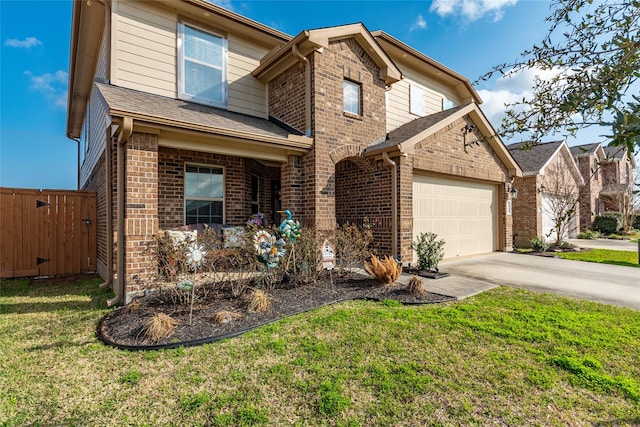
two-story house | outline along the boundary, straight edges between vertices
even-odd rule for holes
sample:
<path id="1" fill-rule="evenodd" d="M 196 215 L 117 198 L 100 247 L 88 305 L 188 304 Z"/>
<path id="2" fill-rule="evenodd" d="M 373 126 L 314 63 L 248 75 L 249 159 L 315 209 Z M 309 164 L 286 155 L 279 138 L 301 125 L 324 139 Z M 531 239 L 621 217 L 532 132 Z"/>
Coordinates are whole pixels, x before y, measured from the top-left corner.
<path id="1" fill-rule="evenodd" d="M 548 242 L 562 241 L 567 238 L 575 238 L 579 229 L 580 211 L 580 189 L 584 183 L 582 177 L 569 148 L 565 141 L 555 141 L 536 144 L 529 142 L 515 143 L 507 147 L 522 169 L 523 176 L 514 178 L 514 185 L 518 190 L 517 199 L 513 200 L 513 223 L 514 245 L 521 247 L 528 247 L 532 238 L 539 237 Z"/>
<path id="2" fill-rule="evenodd" d="M 636 165 L 634 157 L 628 155 L 625 147 L 604 146 L 598 143 L 571 146 L 571 151 L 578 165 L 584 181 L 584 185 L 581 189 L 581 230 L 590 229 L 596 216 L 608 211 L 614 211 L 623 212 L 634 209 L 632 200 L 633 176 Z"/>
<path id="3" fill-rule="evenodd" d="M 202 0 L 148 1 L 105 0 L 73 2 L 70 78 L 67 135 L 81 140 L 84 156 L 81 169 L 81 188 L 98 192 L 98 271 L 117 293 L 111 304 L 126 301 L 149 285 L 150 261 L 144 249 L 151 236 L 160 230 L 198 223 L 241 225 L 256 211 L 276 223 L 279 208 L 289 208 L 303 224 L 325 232 L 344 222 L 357 222 L 369 217 L 379 251 L 410 261 L 414 255 L 408 246 L 419 232 L 433 231 L 446 241 L 446 258 L 510 249 L 512 221 L 508 211 L 510 182 L 522 172 L 478 106 L 482 101 L 467 79 L 384 32 L 371 32 L 361 23 L 304 31 L 293 37 Z"/>

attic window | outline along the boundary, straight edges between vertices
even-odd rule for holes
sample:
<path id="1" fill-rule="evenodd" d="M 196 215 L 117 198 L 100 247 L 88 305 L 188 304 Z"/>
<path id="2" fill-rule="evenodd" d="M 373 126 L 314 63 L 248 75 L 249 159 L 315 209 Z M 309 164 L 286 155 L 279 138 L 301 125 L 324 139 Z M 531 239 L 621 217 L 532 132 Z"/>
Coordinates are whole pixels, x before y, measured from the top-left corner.
<path id="1" fill-rule="evenodd" d="M 345 79 L 343 82 L 344 111 L 344 112 L 360 116 L 362 115 L 361 104 L 361 87 L 358 83 Z"/>

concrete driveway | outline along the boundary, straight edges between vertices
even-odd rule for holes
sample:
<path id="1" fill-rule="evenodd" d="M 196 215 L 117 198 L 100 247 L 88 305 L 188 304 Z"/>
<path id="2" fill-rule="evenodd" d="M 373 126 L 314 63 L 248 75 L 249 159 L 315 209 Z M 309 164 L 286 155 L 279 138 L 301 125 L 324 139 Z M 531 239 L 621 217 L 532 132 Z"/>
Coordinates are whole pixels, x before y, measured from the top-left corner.
<path id="1" fill-rule="evenodd" d="M 638 309 L 640 310 L 640 268 L 575 261 L 529 255 L 509 253 L 495 253 L 486 256 L 456 261 L 444 262 L 440 264 L 440 271 L 451 273 L 451 277 L 435 281 L 450 281 L 452 285 L 458 281 L 470 284 L 474 280 L 479 288 L 489 288 L 496 285 L 508 286 L 559 294 L 571 297 Z"/>

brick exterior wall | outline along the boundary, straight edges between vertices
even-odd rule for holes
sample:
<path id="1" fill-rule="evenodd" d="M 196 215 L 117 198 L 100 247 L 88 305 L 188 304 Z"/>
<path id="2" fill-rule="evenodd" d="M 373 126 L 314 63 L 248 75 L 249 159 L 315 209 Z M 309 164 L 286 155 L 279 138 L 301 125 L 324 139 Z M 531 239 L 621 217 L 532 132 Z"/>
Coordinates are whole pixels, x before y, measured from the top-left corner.
<path id="1" fill-rule="evenodd" d="M 537 191 L 540 187 L 540 178 L 537 174 L 536 176 L 516 177 L 513 184 L 518 191 L 517 199 L 512 201 L 513 232 L 514 238 L 514 245 L 518 247 L 530 247 L 530 239 L 540 236 L 542 227 L 541 205 L 542 201 L 541 194 Z"/>
<path id="2" fill-rule="evenodd" d="M 160 147 L 159 152 L 159 216 L 161 229 L 169 229 L 185 225 L 184 212 L 184 185 L 185 163 L 224 168 L 225 197 L 224 208 L 225 212 L 224 223 L 232 225 L 244 224 L 250 216 L 250 199 L 247 194 L 246 185 L 245 166 L 242 158 L 216 154 Z"/>
<path id="3" fill-rule="evenodd" d="M 269 115 L 283 122 L 304 134 L 305 130 L 305 112 L 306 108 L 305 103 L 305 65 L 299 62 L 268 83 L 269 99 Z"/>
<path id="4" fill-rule="evenodd" d="M 383 166 L 382 162 L 365 166 L 357 163 L 347 158 L 336 165 L 335 179 L 336 183 L 336 222 L 340 225 L 347 223 L 361 225 L 364 218 L 368 218 L 374 238 L 374 249 L 380 254 L 392 254 L 391 240 L 392 222 L 391 189 L 391 169 Z"/>
<path id="5" fill-rule="evenodd" d="M 385 85 L 380 76 L 380 69 L 361 46 L 353 38 L 331 42 L 329 47 L 324 49 L 322 53 L 314 52 L 310 55 L 312 70 L 312 93 L 314 150 L 302 158 L 304 174 L 303 196 L 305 201 L 304 217 L 319 230 L 332 230 L 336 223 L 336 211 L 341 211 L 345 206 L 336 206 L 336 185 L 343 185 L 336 180 L 335 167 L 341 160 L 359 155 L 368 144 L 379 139 L 385 135 L 386 129 Z M 346 78 L 361 85 L 361 116 L 355 116 L 344 112 L 343 91 L 343 82 Z M 350 146 L 349 149 L 338 151 L 342 146 Z"/>
<path id="6" fill-rule="evenodd" d="M 155 260 L 146 251 L 153 235 L 158 232 L 158 135 L 134 132 L 130 137 L 126 146 L 126 178 L 125 211 L 125 291 L 126 296 L 144 290 L 156 269 Z"/>

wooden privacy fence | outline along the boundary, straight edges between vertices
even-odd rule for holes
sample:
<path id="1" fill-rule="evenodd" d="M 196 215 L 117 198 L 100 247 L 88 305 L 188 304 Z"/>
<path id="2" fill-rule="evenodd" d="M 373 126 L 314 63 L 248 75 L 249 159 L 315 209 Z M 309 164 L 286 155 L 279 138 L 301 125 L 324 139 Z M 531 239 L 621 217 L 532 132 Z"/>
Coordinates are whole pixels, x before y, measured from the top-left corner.
<path id="1" fill-rule="evenodd" d="M 94 192 L 78 191 L 17 189 L 0 188 L 0 278 L 16 278 L 21 277 L 69 275 L 96 271 L 96 196 Z"/>

